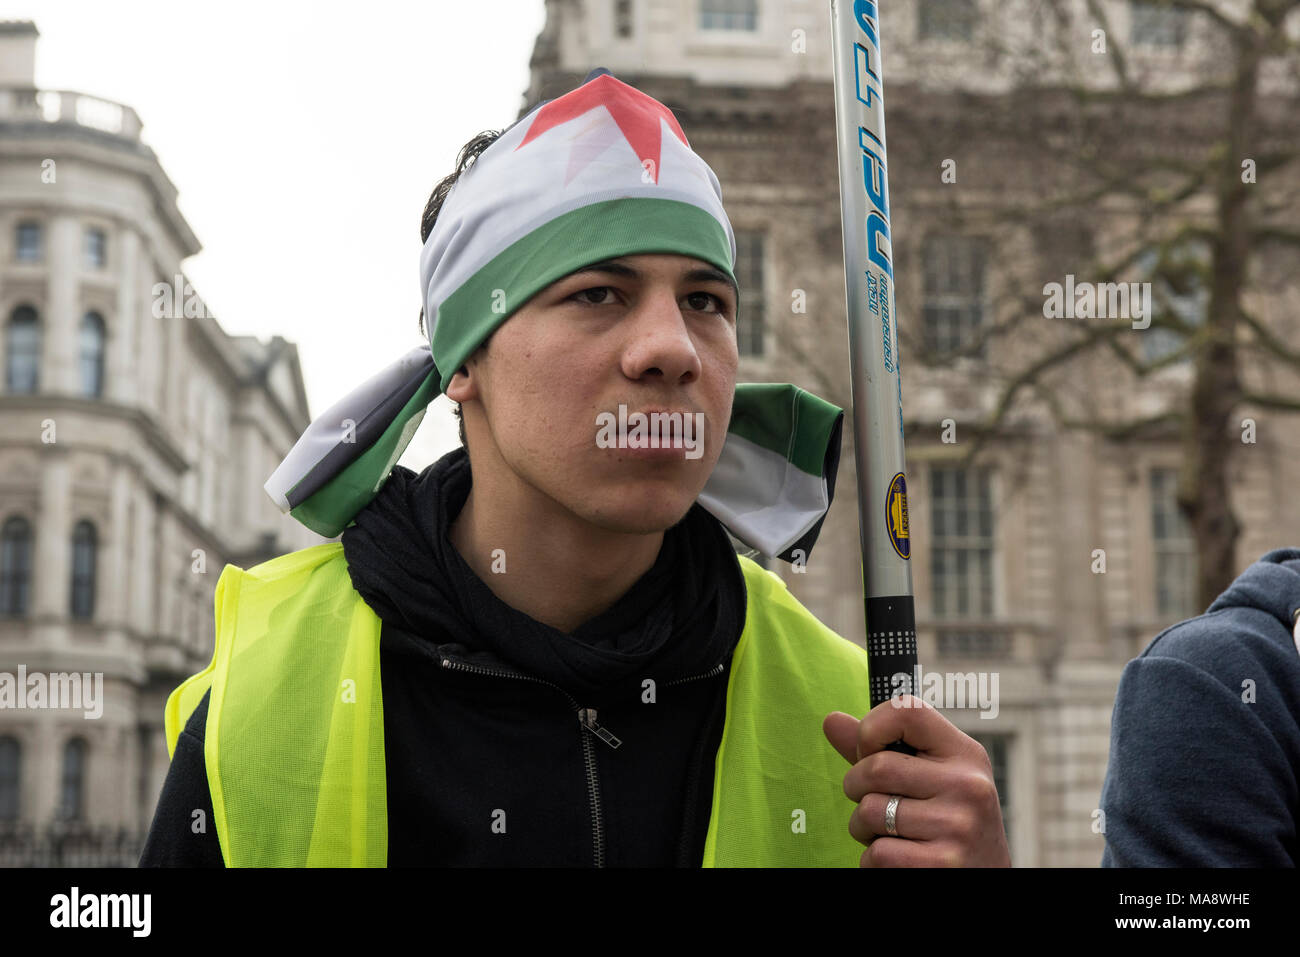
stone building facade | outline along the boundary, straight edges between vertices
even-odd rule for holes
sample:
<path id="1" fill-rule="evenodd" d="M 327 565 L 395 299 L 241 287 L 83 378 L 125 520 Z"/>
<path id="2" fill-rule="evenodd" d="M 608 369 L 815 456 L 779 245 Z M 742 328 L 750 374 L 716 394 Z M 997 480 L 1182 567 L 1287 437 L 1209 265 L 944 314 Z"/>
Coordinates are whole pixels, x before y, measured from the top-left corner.
<path id="1" fill-rule="evenodd" d="M 1182 456 L 1178 433 L 1156 423 L 1126 437 L 1061 426 L 1048 407 L 1125 419 L 1149 417 L 1185 399 L 1193 370 L 1183 361 L 1137 380 L 1107 351 L 1065 363 L 983 441 L 977 458 L 962 460 L 1000 396 L 998 380 L 1060 344 L 1066 328 L 1044 314 L 1044 286 L 1070 275 L 1100 277 L 1098 251 L 1116 248 L 1142 224 L 1142 211 L 1110 195 L 1075 213 L 1053 214 L 1039 201 L 1074 174 L 1047 149 L 1058 144 L 1078 155 L 1090 147 L 1077 99 L 1042 89 L 1052 69 L 1061 88 L 1114 89 L 1102 33 L 1129 52 L 1128 69 L 1150 89 L 1172 90 L 1198 82 L 1220 51 L 1203 22 L 1138 3 L 1105 1 L 1106 27 L 1090 22 L 1081 2 L 1067 26 L 1044 19 L 1049 3 L 915 0 L 887 5 L 882 24 L 892 230 L 900 332 L 919 657 L 925 671 L 997 679 L 997 708 L 949 708 L 944 714 L 986 745 L 995 768 L 1016 866 L 1096 866 L 1105 840 L 1097 815 L 1115 691 L 1123 668 L 1164 626 L 1195 614 L 1193 540 L 1173 497 Z M 564 93 L 599 65 L 666 103 L 719 178 L 739 246 L 741 381 L 791 381 L 851 409 L 828 6 L 814 0 L 547 0 L 547 21 L 534 50 L 525 107 Z M 1248 409 L 1254 431 L 1232 461 L 1233 505 L 1243 529 L 1237 548 L 1238 572 L 1271 548 L 1300 543 L 1300 503 L 1288 492 L 1300 448 L 1294 416 Z M 861 643 L 864 629 L 852 434 L 846 426 L 836 499 L 806 573 L 772 563 L 801 601 L 839 634 Z M 1209 138 L 1214 114 L 1187 110 L 1119 119 L 1101 145 L 1130 152 L 1136 169 L 1148 152 Z M 1269 253 L 1251 278 L 1250 305 L 1286 341 L 1295 342 L 1296 262 Z M 1265 64 L 1266 106 L 1281 147 L 1299 142 L 1295 93 L 1278 64 Z M 1280 393 L 1300 397 L 1296 372 L 1260 362 L 1243 373 Z M 1125 346 L 1148 360 L 1172 351 L 1168 333 L 1133 328 Z M 1183 289 L 1171 297 L 1194 319 L 1205 298 Z"/>
<path id="2" fill-rule="evenodd" d="M 161 721 L 166 695 L 185 677 L 205 667 L 212 653 L 214 585 L 225 563 L 251 564 L 322 540 L 279 513 L 261 486 L 310 419 L 296 347 L 281 338 L 232 337 L 222 330 L 183 275 L 182 263 L 202 248 L 176 206 L 177 191 L 141 135 L 141 120 L 131 108 L 77 92 L 34 89 L 35 25 L 28 21 L 0 22 L 0 385 L 0 676 L 27 675 L 27 698 L 8 700 L 0 687 L 0 829 L 121 829 L 129 834 L 123 854 L 139 853 L 135 837 L 147 827 L 169 763 Z M 78 673 L 87 681 L 56 701 L 53 681 L 44 708 L 31 695 L 34 677 Z"/>

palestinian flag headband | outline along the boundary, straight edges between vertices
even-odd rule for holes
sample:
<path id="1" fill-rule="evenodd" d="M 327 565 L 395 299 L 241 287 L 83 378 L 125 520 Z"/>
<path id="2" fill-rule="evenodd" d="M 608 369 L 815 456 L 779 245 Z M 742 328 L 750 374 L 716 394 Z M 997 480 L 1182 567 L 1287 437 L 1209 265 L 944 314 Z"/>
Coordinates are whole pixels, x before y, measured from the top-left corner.
<path id="1" fill-rule="evenodd" d="M 600 68 L 569 94 L 540 104 L 503 133 L 466 170 L 448 194 L 420 257 L 421 290 L 430 342 L 414 349 L 315 418 L 264 486 L 279 508 L 322 536 L 336 537 L 377 494 L 434 400 L 479 345 L 532 296 L 572 272 L 599 260 L 644 253 L 675 253 L 703 260 L 734 278 L 735 241 L 714 172 L 691 148 L 670 109 Z M 832 499 L 839 460 L 843 410 L 791 384 L 737 384 L 726 441 L 698 502 L 741 540 L 765 554 L 789 561 L 807 560 Z"/>

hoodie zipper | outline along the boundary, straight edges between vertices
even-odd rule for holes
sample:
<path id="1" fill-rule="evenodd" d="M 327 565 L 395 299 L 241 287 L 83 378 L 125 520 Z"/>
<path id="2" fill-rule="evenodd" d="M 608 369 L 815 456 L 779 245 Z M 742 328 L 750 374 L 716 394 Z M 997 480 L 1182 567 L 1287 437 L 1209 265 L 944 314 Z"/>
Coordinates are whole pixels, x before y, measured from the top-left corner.
<path id="1" fill-rule="evenodd" d="M 725 667 L 725 662 L 720 662 L 708 671 L 698 675 L 683 678 L 675 679 L 666 683 L 665 686 L 669 686 L 710 677 L 714 677 L 722 673 Z"/>
<path id="2" fill-rule="evenodd" d="M 467 664 L 447 657 L 441 657 L 441 664 L 443 668 L 490 676 L 532 681 L 555 689 L 567 698 L 578 716 L 580 726 L 585 732 L 582 737 L 591 808 L 596 867 L 604 868 L 604 845 L 603 822 L 595 755 L 591 740 L 592 736 L 598 737 L 615 750 L 621 745 L 621 740 L 597 722 L 597 709 L 582 707 L 574 697 L 559 685 L 525 674 L 484 668 Z M 669 686 L 716 676 L 725 671 L 725 662 L 720 662 L 706 672 L 670 681 L 664 685 Z M 688 790 L 693 794 L 696 782 L 696 762 L 692 761 Z"/>
<path id="3" fill-rule="evenodd" d="M 686 808 L 687 822 L 678 839 L 677 860 L 679 864 L 687 863 L 685 856 L 687 841 L 692 837 L 699 775 L 699 767 L 703 757 L 698 751 L 691 761 L 686 790 Z M 726 662 L 722 661 L 704 673 L 667 682 L 666 686 L 685 683 L 705 678 L 716 677 L 725 671 Z"/>
<path id="4" fill-rule="evenodd" d="M 444 668 L 483 675 L 534 681 L 555 689 L 566 697 L 577 714 L 583 732 L 582 736 L 584 759 L 589 790 L 596 868 L 604 868 L 604 845 L 603 822 L 595 755 L 591 740 L 594 734 L 615 750 L 621 745 L 621 740 L 596 722 L 597 714 L 596 709 L 582 707 L 574 697 L 558 685 L 532 676 L 519 673 L 481 668 L 443 657 L 440 662 Z"/>

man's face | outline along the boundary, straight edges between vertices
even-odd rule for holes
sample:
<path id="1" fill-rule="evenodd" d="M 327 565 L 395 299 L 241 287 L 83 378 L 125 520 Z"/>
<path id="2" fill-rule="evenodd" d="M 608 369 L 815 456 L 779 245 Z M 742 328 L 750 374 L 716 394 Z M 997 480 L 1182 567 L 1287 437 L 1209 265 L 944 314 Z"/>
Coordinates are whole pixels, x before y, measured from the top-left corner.
<path id="1" fill-rule="evenodd" d="M 479 350 L 447 386 L 448 397 L 463 403 L 469 449 L 473 451 L 475 482 L 499 483 L 548 509 L 551 503 L 598 528 L 627 533 L 653 533 L 678 523 L 698 497 L 718 459 L 730 419 L 738 363 L 735 292 L 725 276 L 705 262 L 677 254 L 646 254 L 622 257 L 575 272 L 539 292 L 495 331 L 488 348 Z M 686 434 L 673 437 L 679 447 L 637 452 L 619 434 L 620 420 L 632 431 L 638 414 L 654 410 L 680 413 Z"/>

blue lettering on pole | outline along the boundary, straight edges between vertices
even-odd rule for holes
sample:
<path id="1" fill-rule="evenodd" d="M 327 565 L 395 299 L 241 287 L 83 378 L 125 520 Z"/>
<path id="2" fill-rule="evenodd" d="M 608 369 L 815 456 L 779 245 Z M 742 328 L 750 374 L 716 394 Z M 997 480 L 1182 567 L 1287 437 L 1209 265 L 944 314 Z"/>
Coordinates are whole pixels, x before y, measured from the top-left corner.
<path id="1" fill-rule="evenodd" d="M 854 16 L 860 28 L 867 34 L 873 45 L 878 49 L 879 45 L 875 27 L 878 20 L 877 5 L 869 0 L 854 0 Z"/>
<path id="2" fill-rule="evenodd" d="M 887 173 L 883 159 L 872 149 L 863 142 L 863 134 L 870 132 L 860 126 L 859 131 L 860 147 L 864 155 L 863 172 L 865 189 L 874 206 L 879 210 L 887 223 L 889 216 L 887 188 Z M 871 159 L 867 162 L 866 157 Z"/>
<path id="3" fill-rule="evenodd" d="M 860 44 L 855 44 L 855 63 L 856 95 L 858 100 L 868 107 L 872 105 L 871 95 L 880 96 L 878 74 L 871 68 L 869 51 Z"/>
<path id="4" fill-rule="evenodd" d="M 892 268 L 887 254 L 882 250 L 878 241 L 878 237 L 882 236 L 887 245 L 890 241 L 890 234 L 887 220 L 877 211 L 873 210 L 868 216 L 866 225 L 867 235 L 868 259 L 874 263 L 887 275 L 892 279 Z"/>
<path id="5" fill-rule="evenodd" d="M 892 271 L 887 172 L 884 160 L 883 94 L 878 33 L 878 4 L 869 0 L 853 0 L 854 18 L 866 41 L 854 43 L 855 73 L 857 100 L 871 110 L 862 119 L 867 125 L 859 127 L 859 144 L 862 151 L 864 188 L 872 207 L 866 217 L 867 258 L 882 274 L 878 277 L 867 269 L 867 300 L 870 313 L 879 317 L 884 370 L 888 373 L 896 373 L 900 438 L 903 432 L 901 384 L 901 363 L 895 360 L 893 347 L 896 340 L 890 306 Z M 892 484 L 893 504 L 900 514 L 893 516 L 901 519 L 902 537 L 894 539 L 894 546 L 905 559 L 911 554 L 907 544 L 905 483 L 901 472 Z"/>
<path id="6" fill-rule="evenodd" d="M 883 345 L 882 354 L 882 360 L 885 371 L 890 373 L 894 372 L 892 353 L 892 327 L 889 309 L 889 279 L 882 277 L 880 285 L 881 289 L 881 325 Z"/>

